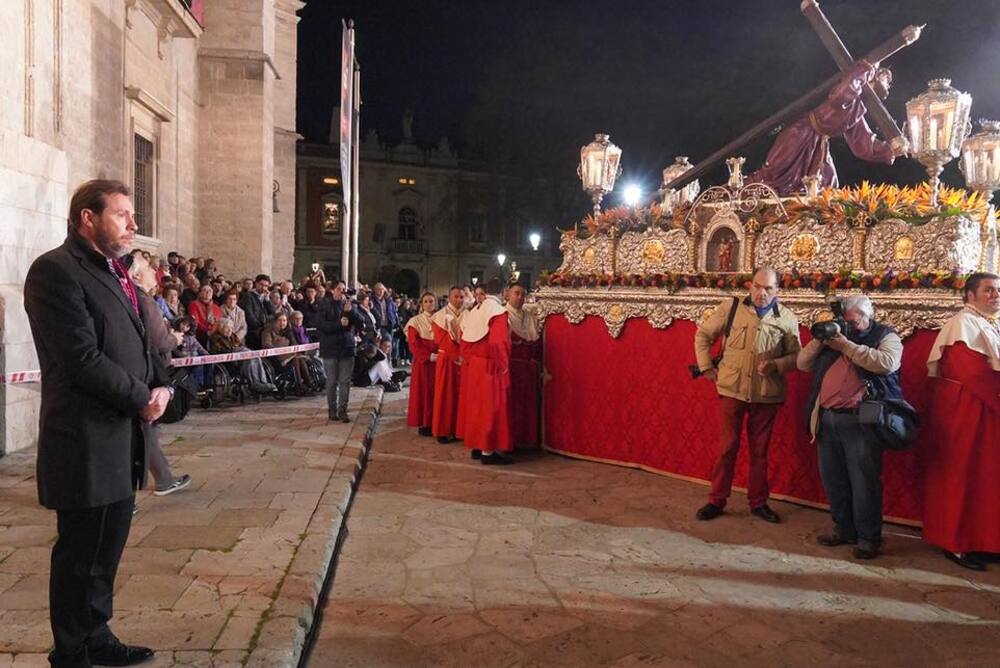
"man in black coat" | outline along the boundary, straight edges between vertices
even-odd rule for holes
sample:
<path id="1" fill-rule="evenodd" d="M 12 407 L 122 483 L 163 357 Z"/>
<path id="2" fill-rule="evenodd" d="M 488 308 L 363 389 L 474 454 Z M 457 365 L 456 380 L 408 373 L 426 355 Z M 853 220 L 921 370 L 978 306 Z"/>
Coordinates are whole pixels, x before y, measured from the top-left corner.
<path id="1" fill-rule="evenodd" d="M 344 282 L 338 282 L 333 290 L 330 306 L 322 311 L 316 324 L 320 347 L 320 352 L 327 378 L 326 391 L 328 407 L 328 418 L 332 421 L 350 422 L 347 412 L 356 345 L 356 335 L 363 326 L 361 319 L 349 298 L 344 295 L 345 286 Z"/>
<path id="2" fill-rule="evenodd" d="M 262 329 L 275 315 L 274 310 L 268 299 L 271 282 L 269 276 L 265 274 L 259 274 L 254 280 L 254 289 L 245 291 L 240 296 L 238 304 L 244 311 L 247 325 L 246 345 L 250 348 L 256 350 L 261 348 L 260 334 Z"/>
<path id="3" fill-rule="evenodd" d="M 71 199 L 68 239 L 59 247 L 39 256 L 28 271 L 24 288 L 24 300 L 38 356 L 42 375 L 40 422 L 36 478 L 41 505 L 57 511 L 58 538 L 52 549 L 50 581 L 50 620 L 56 645 L 48 658 L 53 666 L 132 665 L 153 657 L 152 649 L 123 645 L 109 629 L 115 574 L 129 531 L 136 491 L 145 481 L 145 448 L 152 422 L 162 415 L 172 394 L 163 364 L 151 349 L 136 290 L 119 258 L 129 250 L 137 229 L 127 186 L 119 182 L 98 180 L 81 185 Z"/>

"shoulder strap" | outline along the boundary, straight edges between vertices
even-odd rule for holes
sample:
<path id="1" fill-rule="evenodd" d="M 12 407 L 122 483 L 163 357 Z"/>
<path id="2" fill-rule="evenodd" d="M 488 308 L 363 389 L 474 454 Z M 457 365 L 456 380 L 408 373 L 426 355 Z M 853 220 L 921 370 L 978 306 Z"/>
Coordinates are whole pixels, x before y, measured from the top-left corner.
<path id="1" fill-rule="evenodd" d="M 739 297 L 732 297 L 732 302 L 725 326 L 724 333 L 725 338 L 729 337 L 732 325 L 735 317 L 739 302 Z"/>

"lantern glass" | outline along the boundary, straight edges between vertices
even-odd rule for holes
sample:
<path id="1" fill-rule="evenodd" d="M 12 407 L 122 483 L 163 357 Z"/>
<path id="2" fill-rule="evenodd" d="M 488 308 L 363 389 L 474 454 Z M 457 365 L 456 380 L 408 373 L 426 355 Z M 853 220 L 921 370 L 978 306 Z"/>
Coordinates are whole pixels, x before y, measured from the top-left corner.
<path id="1" fill-rule="evenodd" d="M 581 160 L 579 174 L 585 191 L 606 193 L 612 191 L 618 174 L 622 150 L 609 141 L 609 136 L 605 134 L 596 134 L 593 142 L 581 148 Z"/>
<path id="2" fill-rule="evenodd" d="M 962 149 L 962 159 L 960 165 L 968 187 L 974 190 L 991 192 L 1000 188 L 1000 121 L 980 120 L 981 130 L 966 140 Z"/>
<path id="3" fill-rule="evenodd" d="M 930 82 L 928 90 L 906 103 L 908 137 L 912 153 L 919 161 L 922 156 L 945 162 L 958 156 L 964 139 L 968 130 L 968 123 L 971 106 L 971 96 L 952 88 L 948 79 L 935 79 Z"/>
<path id="4" fill-rule="evenodd" d="M 691 204 L 700 192 L 700 185 L 698 180 L 694 179 L 679 190 L 672 193 L 666 193 L 664 197 L 669 197 L 671 201 L 668 203 L 671 207 L 679 205 Z M 694 166 L 689 161 L 687 156 L 677 156 L 674 163 L 663 170 L 663 187 L 682 176 Z"/>

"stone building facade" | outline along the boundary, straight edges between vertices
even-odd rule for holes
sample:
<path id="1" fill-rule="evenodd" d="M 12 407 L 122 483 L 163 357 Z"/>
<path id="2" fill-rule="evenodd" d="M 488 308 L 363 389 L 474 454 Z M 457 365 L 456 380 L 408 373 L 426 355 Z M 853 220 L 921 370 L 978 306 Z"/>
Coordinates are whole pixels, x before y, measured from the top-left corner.
<path id="1" fill-rule="evenodd" d="M 434 146 L 418 143 L 412 135 L 412 117 L 404 119 L 402 141 L 392 146 L 380 141 L 376 131 L 369 131 L 360 148 L 359 183 L 360 197 L 359 280 L 370 285 L 379 280 L 404 294 L 415 296 L 426 289 L 442 295 L 453 284 L 468 284 L 502 274 L 508 279 L 512 260 L 523 278 L 532 284 L 542 270 L 555 268 L 559 263 L 557 231 L 536 212 L 531 194 L 518 179 L 492 174 L 484 163 L 460 158 L 444 138 Z M 341 225 L 346 224 L 341 194 L 338 144 L 300 143 L 297 156 L 297 177 L 295 277 L 307 276 L 313 263 L 321 265 L 330 280 L 341 276 Z M 533 250 L 528 238 L 535 231 L 543 237 L 538 251 Z M 507 262 L 502 271 L 496 260 L 498 252 L 506 254 Z"/>
<path id="2" fill-rule="evenodd" d="M 140 233 L 139 246 L 164 254 L 169 251 L 214 257 L 229 274 L 286 273 L 291 271 L 294 227 L 296 38 L 300 0 L 5 0 L 0 3 L 0 24 L 7 28 L 0 49 L 0 235 L 0 374 L 38 368 L 23 306 L 22 289 L 25 274 L 35 256 L 63 242 L 70 194 L 82 181 L 97 177 L 121 179 L 133 188 Z M 38 385 L 0 385 L 0 454 L 33 444 L 38 426 Z"/>

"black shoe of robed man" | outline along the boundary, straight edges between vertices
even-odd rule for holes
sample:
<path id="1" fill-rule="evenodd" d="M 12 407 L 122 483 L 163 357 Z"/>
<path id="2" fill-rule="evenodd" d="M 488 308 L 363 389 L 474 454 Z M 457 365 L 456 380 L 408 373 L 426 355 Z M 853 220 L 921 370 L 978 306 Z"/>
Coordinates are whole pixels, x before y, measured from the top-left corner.
<path id="1" fill-rule="evenodd" d="M 707 503 L 697 511 L 696 516 L 698 520 L 705 521 L 714 519 L 724 514 L 724 509 L 721 507 L 711 503 Z"/>
<path id="2" fill-rule="evenodd" d="M 510 458 L 503 455 L 498 452 L 495 452 L 488 455 L 481 455 L 480 459 L 480 463 L 484 465 L 508 465 L 513 464 L 513 460 Z"/>
<path id="3" fill-rule="evenodd" d="M 780 518 L 768 505 L 764 504 L 756 508 L 751 509 L 751 514 L 770 523 L 780 523 Z"/>
<path id="4" fill-rule="evenodd" d="M 425 437 L 432 437 L 432 431 L 430 427 L 419 427 L 418 430 L 418 435 Z"/>
<path id="5" fill-rule="evenodd" d="M 481 459 L 482 455 L 482 454 L 481 450 L 477 449 L 472 449 L 470 454 L 471 458 L 472 459 L 476 460 Z"/>
<path id="6" fill-rule="evenodd" d="M 944 551 L 944 554 L 948 559 L 964 568 L 977 571 L 986 571 L 986 565 L 974 555 L 970 553 L 955 553 L 948 551 Z"/>
<path id="7" fill-rule="evenodd" d="M 438 443 L 444 445 L 453 443 L 456 439 L 452 437 L 448 436 L 440 436 L 436 439 Z"/>
<path id="8" fill-rule="evenodd" d="M 139 664 L 149 660 L 154 656 L 154 651 L 146 647 L 125 645 L 116 639 L 102 647 L 88 650 L 90 662 L 96 666 L 130 666 Z"/>

